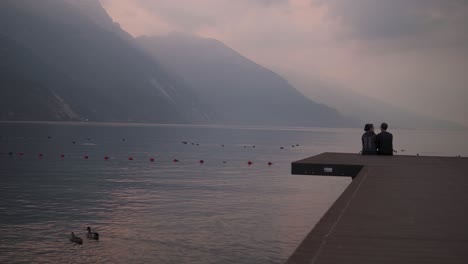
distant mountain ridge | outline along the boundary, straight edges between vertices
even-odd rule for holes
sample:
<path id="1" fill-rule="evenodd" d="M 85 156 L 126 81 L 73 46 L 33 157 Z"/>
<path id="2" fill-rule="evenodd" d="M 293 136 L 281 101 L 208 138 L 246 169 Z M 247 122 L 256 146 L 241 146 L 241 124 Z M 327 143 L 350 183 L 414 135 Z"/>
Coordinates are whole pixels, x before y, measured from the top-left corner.
<path id="1" fill-rule="evenodd" d="M 34 103 L 36 109 L 30 107 L 26 100 L 19 100 L 17 85 L 11 80 L 2 82 L 1 118 L 5 120 L 37 120 L 36 111 L 41 111 L 46 102 L 53 102 L 60 96 L 60 104 L 51 104 L 57 106 L 55 110 L 50 109 L 44 112 L 54 112 L 45 120 L 78 120 L 134 122 L 183 123 L 194 121 L 209 119 L 197 101 L 194 95 L 189 92 L 181 81 L 169 74 L 153 59 L 148 57 L 118 26 L 114 25 L 97 1 L 86 0 L 88 7 L 71 4 L 69 0 L 43 0 L 39 1 L 29 0 L 1 0 L 0 5 L 0 32 L 3 47 L 5 42 L 10 44 L 9 58 L 18 66 L 10 69 L 9 76 L 2 74 L 1 79 L 7 79 L 15 75 L 22 80 L 22 94 L 26 97 L 33 97 L 35 87 L 42 87 L 43 94 Z M 7 98 L 17 98 L 16 107 L 11 108 L 10 104 L 3 102 Z M 64 103 L 68 106 L 70 114 L 64 114 Z M 96 12 L 92 14 L 85 8 L 90 8 Z M 101 23 L 107 19 L 107 24 Z M 81 4 L 86 2 L 74 1 Z M 27 52 L 30 56 L 23 56 Z M 86 11 L 88 15 L 82 14 Z"/>
<path id="2" fill-rule="evenodd" d="M 327 106 L 316 103 L 304 96 L 279 75 L 253 62 L 219 41 L 178 33 L 173 33 L 166 36 L 154 37 L 141 37 L 136 39 L 142 47 L 171 70 L 178 73 L 183 78 L 193 93 L 197 94 L 200 101 L 214 111 L 212 115 L 214 122 L 228 124 L 304 126 L 337 126 L 341 127 L 355 125 L 352 120 L 343 116 L 335 110 Z"/>
<path id="3" fill-rule="evenodd" d="M 390 103 L 358 93 L 352 90 L 343 88 L 336 84 L 332 84 L 320 81 L 302 83 L 297 81 L 293 84 L 304 91 L 305 95 L 317 101 L 333 107 L 344 113 L 351 115 L 361 122 L 362 124 L 372 122 L 377 125 L 381 122 L 388 122 L 394 128 L 444 130 L 466 130 L 467 128 L 460 124 L 453 122 L 430 117 L 429 115 L 420 114 L 396 107 Z M 304 78 L 298 77 L 293 74 L 286 74 L 292 80 L 299 80 Z"/>
<path id="4" fill-rule="evenodd" d="M 140 38 L 136 40 L 111 19 L 98 0 L 1 0 L 0 5 L 0 103 L 0 120 L 47 121 L 74 121 L 175 123 L 284 126 L 325 126 L 340 127 L 354 125 L 353 121 L 331 108 L 308 99 L 277 74 L 255 63 L 218 41 L 177 34 L 159 38 Z"/>

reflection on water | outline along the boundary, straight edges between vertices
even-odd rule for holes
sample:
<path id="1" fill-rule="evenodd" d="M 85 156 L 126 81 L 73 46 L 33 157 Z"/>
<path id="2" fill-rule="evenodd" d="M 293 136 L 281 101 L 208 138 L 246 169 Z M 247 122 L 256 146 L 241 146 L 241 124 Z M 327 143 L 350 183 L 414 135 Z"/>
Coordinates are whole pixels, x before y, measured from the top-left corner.
<path id="1" fill-rule="evenodd" d="M 2 124 L 0 146 L 0 263 L 16 262 L 99 263 L 283 263 L 321 216 L 351 181 L 346 178 L 290 176 L 290 162 L 325 151 L 358 152 L 360 130 L 283 130 L 155 126 L 91 126 Z M 408 153 L 439 150 L 438 155 L 466 155 L 455 145 L 444 148 L 431 148 L 419 140 L 436 143 L 438 135 L 423 135 L 417 140 L 406 143 L 413 132 L 401 132 L 401 148 L 406 148 Z M 84 239 L 87 225 L 100 233 L 100 242 L 85 240 L 81 247 L 68 243 L 68 234 L 73 231 Z M 155 157 L 155 163 L 149 162 L 149 157 Z M 179 163 L 172 163 L 173 158 L 180 159 Z M 199 165 L 199 159 L 205 160 L 205 164 Z M 255 163 L 251 166 L 246 165 L 249 160 Z M 37 153 L 44 153 L 40 159 Z M 182 141 L 190 141 L 186 146 Z M 273 166 L 266 165 L 271 161 Z"/>

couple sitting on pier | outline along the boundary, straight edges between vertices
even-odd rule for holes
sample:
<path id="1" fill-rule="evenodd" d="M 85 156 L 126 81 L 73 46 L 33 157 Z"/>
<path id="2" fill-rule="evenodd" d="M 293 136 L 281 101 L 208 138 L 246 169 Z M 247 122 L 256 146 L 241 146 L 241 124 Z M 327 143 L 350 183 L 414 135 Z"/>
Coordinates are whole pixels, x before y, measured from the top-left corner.
<path id="1" fill-rule="evenodd" d="M 386 123 L 382 123 L 380 127 L 381 131 L 377 136 L 375 133 L 373 124 L 366 124 L 364 129 L 365 133 L 362 136 L 362 155 L 393 155 L 393 136 L 391 133 L 387 132 L 388 126 Z"/>

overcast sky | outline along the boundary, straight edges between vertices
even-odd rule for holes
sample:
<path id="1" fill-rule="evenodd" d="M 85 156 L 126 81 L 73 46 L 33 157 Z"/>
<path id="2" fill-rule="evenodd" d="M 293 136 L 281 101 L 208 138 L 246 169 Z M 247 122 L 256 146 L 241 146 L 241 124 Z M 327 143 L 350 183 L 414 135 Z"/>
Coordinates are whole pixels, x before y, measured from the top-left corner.
<path id="1" fill-rule="evenodd" d="M 294 78 L 306 83 L 319 80 L 376 97 L 413 111 L 460 122 L 468 126 L 468 109 L 465 105 L 468 95 L 468 0 L 100 0 L 108 13 L 127 31 L 134 36 L 147 35 L 163 35 L 173 31 L 180 31 L 218 39 L 256 62 L 273 69 L 289 78 Z M 297 87 L 304 90 L 308 87 Z"/>

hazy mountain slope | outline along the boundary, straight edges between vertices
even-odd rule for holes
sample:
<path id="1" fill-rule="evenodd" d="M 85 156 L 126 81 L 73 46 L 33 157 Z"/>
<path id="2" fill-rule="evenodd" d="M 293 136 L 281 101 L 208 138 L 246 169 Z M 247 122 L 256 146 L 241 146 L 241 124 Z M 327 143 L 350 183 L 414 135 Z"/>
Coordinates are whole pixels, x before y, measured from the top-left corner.
<path id="1" fill-rule="evenodd" d="M 427 115 L 418 114 L 396 107 L 391 104 L 378 99 L 366 96 L 349 89 L 340 88 L 338 85 L 324 83 L 316 80 L 313 84 L 307 83 L 303 83 L 296 81 L 294 84 L 299 88 L 303 90 L 305 94 L 316 101 L 321 102 L 337 109 L 342 112 L 347 113 L 359 120 L 363 123 L 370 122 L 377 124 L 384 121 L 389 123 L 394 127 L 413 129 L 446 129 L 453 130 L 466 129 L 462 125 L 449 121 L 429 117 L 430 113 Z M 297 80 L 302 79 L 292 74 L 288 74 L 291 80 Z"/>
<path id="2" fill-rule="evenodd" d="M 79 116 L 65 101 L 59 94 L 63 94 L 62 87 L 71 86 L 72 82 L 65 77 L 60 73 L 49 67 L 41 61 L 36 56 L 4 36 L 0 35 L 0 88 L 0 96 L 1 100 L 0 109 L 0 120 L 26 120 L 30 119 L 37 120 L 78 120 Z"/>
<path id="3" fill-rule="evenodd" d="M 82 12 L 80 13 L 85 16 L 89 19 L 95 24 L 99 26 L 108 31 L 115 33 L 124 39 L 129 40 L 127 41 L 133 42 L 133 38 L 130 34 L 125 31 L 121 29 L 120 25 L 112 20 L 112 18 L 108 15 L 106 11 L 100 3 L 99 0 L 63 0 L 70 4 Z"/>
<path id="4" fill-rule="evenodd" d="M 39 61 L 49 69 L 45 75 L 49 77 L 38 78 L 39 67 L 23 67 L 12 73 L 22 77 L 22 89 L 36 89 L 34 83 L 40 83 L 44 89 L 53 86 L 55 75 L 59 75 L 68 80 L 57 92 L 80 118 L 96 121 L 145 122 L 156 122 L 173 123 L 186 122 L 192 119 L 197 120 L 206 118 L 193 96 L 180 81 L 166 73 L 155 61 L 125 38 L 126 33 L 114 26 L 111 30 L 96 22 L 95 18 L 101 16 L 100 21 L 108 15 L 97 9 L 95 14 L 84 15 L 83 9 L 62 0 L 20 0 L 1 0 L 0 5 L 0 34 L 32 53 L 35 61 Z M 69 116 L 55 115 L 54 120 L 69 120 Z M 37 120 L 34 116 L 24 116 L 20 119 Z M 11 92 L 16 87 L 10 82 L 8 88 Z M 27 106 L 26 101 L 19 101 L 15 104 Z M 28 59 L 22 58 L 23 65 L 29 64 Z M 4 104 L 5 96 L 0 101 Z M 19 58 L 21 52 L 16 51 Z"/>
<path id="5" fill-rule="evenodd" d="M 137 39 L 141 46 L 157 59 L 182 76 L 203 103 L 208 105 L 216 114 L 215 119 L 217 123 L 232 124 L 267 125 L 318 126 L 349 126 L 352 122 L 345 118 L 335 110 L 324 105 L 318 104 L 306 98 L 282 78 L 273 72 L 249 60 L 220 42 L 215 40 L 200 38 L 193 36 L 175 33 L 162 37 L 142 37 Z"/>

